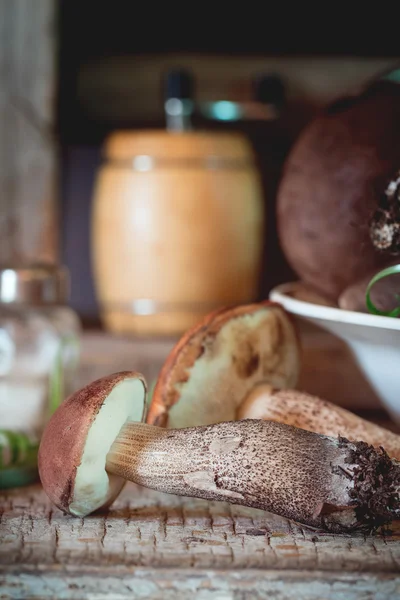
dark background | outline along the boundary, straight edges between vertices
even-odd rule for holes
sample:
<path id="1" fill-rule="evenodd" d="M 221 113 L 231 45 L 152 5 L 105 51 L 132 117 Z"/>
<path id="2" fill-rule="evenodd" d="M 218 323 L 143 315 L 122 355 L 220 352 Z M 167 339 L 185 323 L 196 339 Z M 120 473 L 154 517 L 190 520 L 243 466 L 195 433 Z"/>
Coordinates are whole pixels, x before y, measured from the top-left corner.
<path id="1" fill-rule="evenodd" d="M 319 15 L 296 15 L 291 3 L 283 3 L 281 14 L 272 13 L 268 4 L 255 11 L 248 4 L 234 10 L 232 3 L 224 8 L 229 14 L 210 15 L 208 6 L 187 5 L 183 7 L 158 5 L 139 6 L 137 2 L 102 2 L 62 0 L 59 7 L 58 24 L 60 35 L 58 58 L 57 131 L 60 143 L 61 213 L 62 241 L 61 258 L 70 268 L 72 275 L 71 303 L 87 324 L 99 324 L 98 310 L 90 266 L 90 215 L 94 181 L 101 162 L 101 148 L 106 135 L 116 128 L 165 127 L 162 109 L 157 115 L 139 119 L 135 114 L 134 98 L 132 102 L 132 115 L 116 118 L 105 110 L 100 118 L 91 108 L 90 97 L 83 103 L 80 88 L 83 68 L 114 57 L 134 63 L 144 57 L 175 56 L 205 56 L 212 67 L 213 57 L 248 57 L 250 66 L 252 57 L 307 57 L 311 69 L 315 60 L 324 57 L 342 58 L 343 71 L 357 57 L 368 59 L 400 57 L 399 36 L 387 30 L 392 21 L 387 14 L 380 25 L 379 16 L 375 15 L 373 29 L 366 26 L 367 19 L 364 9 L 362 23 L 358 17 L 353 22 L 331 6 Z M 281 252 L 275 226 L 275 196 L 285 158 L 297 136 L 321 106 L 310 97 L 305 100 L 288 103 L 277 120 L 265 123 L 223 124 L 195 120 L 196 127 L 240 129 L 248 136 L 255 150 L 264 186 L 267 210 L 267 233 L 265 243 L 266 269 L 260 288 L 260 296 L 265 297 L 272 286 L 295 277 Z M 162 93 L 160 81 L 159 100 L 162 108 Z M 159 78 L 159 73 L 154 69 L 154 78 Z"/>
<path id="2" fill-rule="evenodd" d="M 176 53 L 236 56 L 298 56 L 319 57 L 323 56 L 344 57 L 400 57 L 400 40 L 394 14 L 381 2 L 382 9 L 369 16 L 365 5 L 361 14 L 353 15 L 340 4 L 326 6 L 320 13 L 313 8 L 302 8 L 297 14 L 294 3 L 283 2 L 281 8 L 267 3 L 250 3 L 237 5 L 236 10 L 233 3 L 226 4 L 226 14 L 209 13 L 210 8 L 207 4 L 195 6 L 172 5 L 166 12 L 163 4 L 152 3 L 148 5 L 128 0 L 102 1 L 60 0 L 58 22 L 60 34 L 59 59 L 58 127 L 62 142 L 82 142 L 99 141 L 108 130 L 107 124 L 93 123 L 77 101 L 77 79 L 80 68 L 87 61 L 115 56 L 137 56 Z"/>

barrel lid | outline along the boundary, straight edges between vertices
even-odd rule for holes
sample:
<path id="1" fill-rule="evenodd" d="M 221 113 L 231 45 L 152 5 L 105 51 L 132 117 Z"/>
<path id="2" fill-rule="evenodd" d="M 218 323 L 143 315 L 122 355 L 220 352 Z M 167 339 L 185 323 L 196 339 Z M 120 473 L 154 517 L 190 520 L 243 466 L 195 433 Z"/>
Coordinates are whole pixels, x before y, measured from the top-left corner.
<path id="1" fill-rule="evenodd" d="M 253 151 L 251 145 L 245 136 L 236 132 L 203 132 L 197 131 L 171 132 L 163 130 L 122 130 L 111 134 L 107 140 L 104 149 L 105 156 L 109 159 L 116 160 L 130 160 L 136 157 L 148 157 L 162 160 L 187 159 L 201 159 L 213 157 L 230 160 L 254 160 Z"/>

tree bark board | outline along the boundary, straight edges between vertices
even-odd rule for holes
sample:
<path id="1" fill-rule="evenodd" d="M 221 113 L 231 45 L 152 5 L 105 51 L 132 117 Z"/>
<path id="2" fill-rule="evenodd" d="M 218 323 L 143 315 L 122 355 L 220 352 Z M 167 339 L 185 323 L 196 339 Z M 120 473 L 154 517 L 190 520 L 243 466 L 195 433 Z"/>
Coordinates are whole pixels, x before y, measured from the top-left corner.
<path id="1" fill-rule="evenodd" d="M 0 5 L 0 255 L 3 263 L 21 261 L 25 263 L 43 261 L 54 262 L 57 254 L 56 145 L 53 137 L 56 51 L 55 36 L 55 12 L 57 3 L 52 0 L 1 0 Z"/>
<path id="2" fill-rule="evenodd" d="M 183 597 L 189 585 L 211 598 L 211 591 L 229 593 L 228 598 L 240 593 L 262 598 L 273 592 L 277 598 L 290 598 L 295 583 L 298 598 L 334 598 L 339 589 L 348 598 L 356 597 L 371 598 L 378 590 L 381 598 L 400 598 L 400 527 L 393 527 L 391 533 L 384 536 L 338 536 L 310 530 L 271 514 L 232 505 L 158 493 L 128 483 L 123 492 L 108 512 L 81 519 L 67 516 L 52 506 L 39 484 L 9 491 L 0 497 L 0 589 L 12 598 L 56 597 L 61 598 L 90 597 L 91 593 L 101 598 L 130 597 Z"/>

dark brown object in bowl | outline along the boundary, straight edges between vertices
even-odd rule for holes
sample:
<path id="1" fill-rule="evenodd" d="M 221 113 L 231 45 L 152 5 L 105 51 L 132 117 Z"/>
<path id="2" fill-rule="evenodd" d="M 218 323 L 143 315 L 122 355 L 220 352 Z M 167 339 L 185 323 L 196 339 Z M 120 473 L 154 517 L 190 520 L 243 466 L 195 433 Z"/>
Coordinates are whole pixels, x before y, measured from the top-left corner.
<path id="1" fill-rule="evenodd" d="M 387 81 L 382 81 L 371 86 L 362 95 L 340 101 L 330 107 L 307 126 L 294 146 L 286 162 L 277 198 L 277 210 L 278 230 L 283 251 L 292 267 L 301 279 L 324 295 L 336 300 L 347 287 L 373 270 L 377 271 L 388 264 L 393 257 L 380 251 L 374 246 L 370 234 L 370 223 L 389 179 L 400 165 L 400 85 Z"/>

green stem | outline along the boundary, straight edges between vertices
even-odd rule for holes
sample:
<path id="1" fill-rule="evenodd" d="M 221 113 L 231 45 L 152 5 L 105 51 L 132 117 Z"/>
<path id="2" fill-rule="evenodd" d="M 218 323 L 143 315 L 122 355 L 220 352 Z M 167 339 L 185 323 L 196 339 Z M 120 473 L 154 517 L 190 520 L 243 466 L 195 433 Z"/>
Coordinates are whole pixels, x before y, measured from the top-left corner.
<path id="1" fill-rule="evenodd" d="M 0 430 L 0 471 L 7 469 L 18 467 L 28 468 L 29 467 L 35 467 L 37 463 L 37 454 L 39 441 L 32 436 L 25 433 L 6 430 Z"/>

